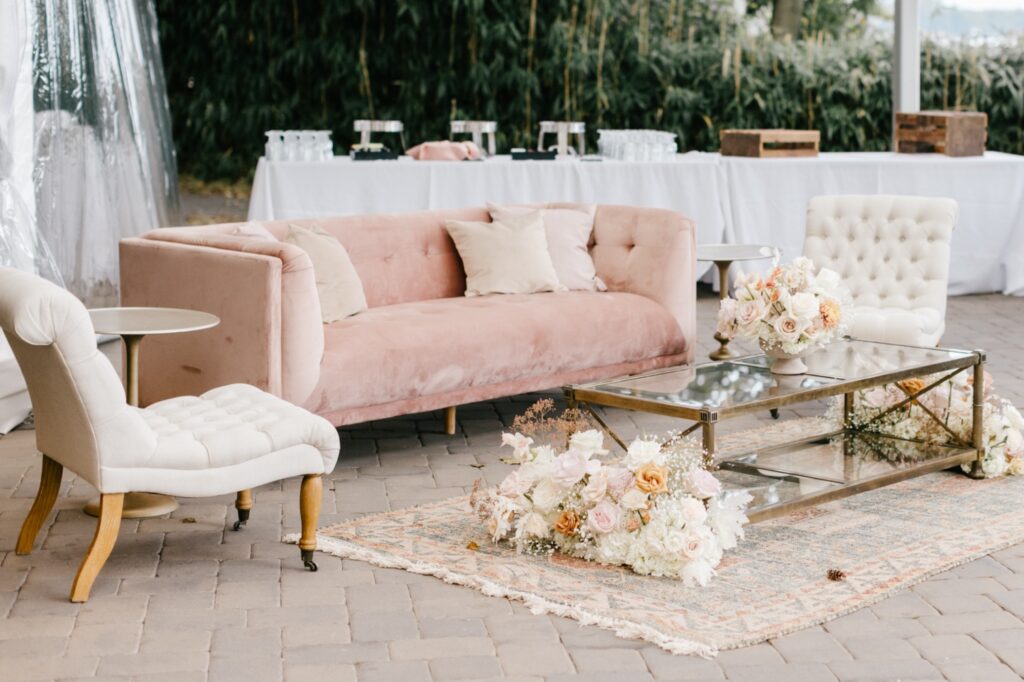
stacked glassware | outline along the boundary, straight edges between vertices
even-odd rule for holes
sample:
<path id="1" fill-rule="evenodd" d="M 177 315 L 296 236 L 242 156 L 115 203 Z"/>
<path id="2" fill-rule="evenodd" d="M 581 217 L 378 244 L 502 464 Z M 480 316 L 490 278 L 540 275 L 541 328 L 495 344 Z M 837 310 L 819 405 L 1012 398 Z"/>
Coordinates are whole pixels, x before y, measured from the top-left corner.
<path id="1" fill-rule="evenodd" d="M 670 161 L 674 159 L 677 152 L 676 134 L 652 130 L 599 130 L 598 152 L 602 157 L 626 161 Z"/>
<path id="2" fill-rule="evenodd" d="M 319 161 L 331 159 L 334 155 L 333 142 L 331 138 L 332 132 L 328 130 L 271 130 L 265 132 L 267 140 L 265 144 L 265 157 L 271 161 Z"/>

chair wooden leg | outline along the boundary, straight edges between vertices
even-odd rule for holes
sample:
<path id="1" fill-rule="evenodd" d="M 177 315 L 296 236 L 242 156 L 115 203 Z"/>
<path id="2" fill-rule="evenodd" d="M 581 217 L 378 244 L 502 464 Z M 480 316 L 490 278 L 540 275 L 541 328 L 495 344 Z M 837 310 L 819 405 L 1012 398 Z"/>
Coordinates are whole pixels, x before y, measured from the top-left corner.
<path id="1" fill-rule="evenodd" d="M 317 566 L 313 560 L 313 554 L 317 546 L 316 531 L 322 499 L 322 475 L 307 475 L 303 477 L 300 492 L 300 513 L 302 530 L 299 545 L 301 557 L 306 568 L 312 571 L 317 571 Z"/>
<path id="2" fill-rule="evenodd" d="M 238 519 L 233 526 L 233 531 L 239 531 L 242 526 L 246 524 L 249 518 L 251 509 L 253 505 L 252 489 L 246 489 L 238 492 L 236 498 L 235 506 L 238 515 Z"/>
<path id="3" fill-rule="evenodd" d="M 445 430 L 446 435 L 454 435 L 456 432 L 456 412 L 457 408 L 454 406 L 444 408 Z"/>
<path id="4" fill-rule="evenodd" d="M 17 542 L 15 551 L 17 555 L 26 555 L 31 553 L 37 534 L 48 515 L 52 509 L 59 491 L 63 470 L 63 466 L 44 454 L 41 479 L 37 495 L 29 512 L 23 523 Z"/>
<path id="5" fill-rule="evenodd" d="M 100 507 L 96 530 L 93 540 L 76 576 L 72 587 L 70 599 L 73 602 L 87 602 L 93 584 L 115 545 L 121 520 L 124 500 L 124 494 L 101 494 Z"/>

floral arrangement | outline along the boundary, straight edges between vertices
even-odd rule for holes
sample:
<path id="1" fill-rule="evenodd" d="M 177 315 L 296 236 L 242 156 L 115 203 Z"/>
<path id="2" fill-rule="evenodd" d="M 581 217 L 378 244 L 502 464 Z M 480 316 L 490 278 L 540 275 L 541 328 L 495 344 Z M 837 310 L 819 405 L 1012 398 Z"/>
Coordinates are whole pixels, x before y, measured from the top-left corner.
<path id="1" fill-rule="evenodd" d="M 849 426 L 905 439 L 947 444 L 954 442 L 953 435 L 965 442 L 972 443 L 973 407 L 973 376 L 960 373 L 920 396 L 912 402 L 878 419 L 874 418 L 939 379 L 938 375 L 914 378 L 861 391 L 856 394 Z M 995 395 L 991 390 L 993 383 L 990 375 L 985 373 L 984 416 L 985 451 L 981 464 L 983 474 L 989 478 L 1005 475 L 1024 475 L 1024 417 L 1010 402 Z M 837 399 L 831 406 L 832 416 L 842 419 L 842 401 Z M 964 464 L 965 472 L 971 468 Z"/>
<path id="2" fill-rule="evenodd" d="M 596 428 L 573 432 L 563 453 L 548 445 L 537 445 L 531 437 L 520 432 L 503 434 L 503 445 L 513 449 L 506 461 L 518 465 L 497 487 L 475 490 L 470 504 L 485 522 L 493 542 L 510 542 L 521 552 L 540 554 L 558 552 L 599 563 L 626 566 L 639 574 L 679 578 L 690 584 L 707 585 L 725 550 L 735 547 L 747 520 L 744 511 L 751 498 L 746 492 L 723 494 L 720 482 L 707 470 L 702 450 L 691 441 L 676 437 L 664 443 L 646 438 L 634 440 L 622 461 L 604 461 L 603 435 Z"/>
<path id="3" fill-rule="evenodd" d="M 766 349 L 778 349 L 785 353 L 796 355 L 812 347 L 825 345 L 845 334 L 844 311 L 848 295 L 837 273 L 827 268 L 817 270 L 810 259 L 801 256 L 788 265 L 775 265 L 767 277 L 755 273 L 739 277 L 736 282 L 734 296 L 722 300 L 719 312 L 717 330 L 723 336 L 730 339 L 739 334 L 752 341 L 757 341 Z"/>

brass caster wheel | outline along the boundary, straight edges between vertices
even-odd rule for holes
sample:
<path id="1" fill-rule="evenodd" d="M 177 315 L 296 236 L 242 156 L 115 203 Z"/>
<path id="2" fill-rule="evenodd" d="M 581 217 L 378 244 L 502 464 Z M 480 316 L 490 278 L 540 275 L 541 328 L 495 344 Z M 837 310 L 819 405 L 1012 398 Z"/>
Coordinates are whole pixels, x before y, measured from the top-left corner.
<path id="1" fill-rule="evenodd" d="M 317 564 L 313 560 L 313 550 L 301 550 L 301 557 L 305 568 L 306 568 L 312 572 L 316 572 L 318 568 Z"/>

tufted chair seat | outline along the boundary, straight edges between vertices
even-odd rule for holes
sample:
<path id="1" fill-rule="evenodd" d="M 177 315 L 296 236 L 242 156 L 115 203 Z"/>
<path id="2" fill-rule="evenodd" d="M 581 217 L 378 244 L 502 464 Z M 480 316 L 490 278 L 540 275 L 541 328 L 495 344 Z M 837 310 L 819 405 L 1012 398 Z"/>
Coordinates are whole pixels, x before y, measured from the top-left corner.
<path id="1" fill-rule="evenodd" d="M 811 200 L 808 209 L 804 254 L 817 264 L 837 271 L 850 290 L 853 302 L 850 336 L 862 339 L 925 346 L 936 346 L 944 331 L 950 255 L 950 240 L 957 218 L 957 203 L 950 199 L 924 197 L 877 195 L 863 196 L 818 196 Z"/>
<path id="2" fill-rule="evenodd" d="M 24 523 L 16 547 L 17 554 L 29 554 L 39 529 L 54 505 L 65 466 L 99 490 L 101 497 L 96 534 L 72 586 L 71 601 L 87 601 L 92 583 L 115 546 L 125 492 L 154 492 L 186 497 L 203 497 L 238 492 L 239 527 L 248 517 L 251 506 L 251 488 L 293 476 L 303 476 L 300 494 L 302 525 L 301 554 L 308 567 L 314 570 L 315 529 L 322 495 L 322 474 L 332 471 L 340 451 L 336 428 L 324 419 L 251 386 L 238 384 L 215 388 L 197 397 L 175 397 L 141 409 L 128 404 L 117 373 L 97 347 L 92 323 L 84 306 L 72 294 L 36 276 L 0 267 L 0 322 L 26 380 L 36 419 L 36 442 L 43 455 L 43 468 L 38 495 Z"/>

